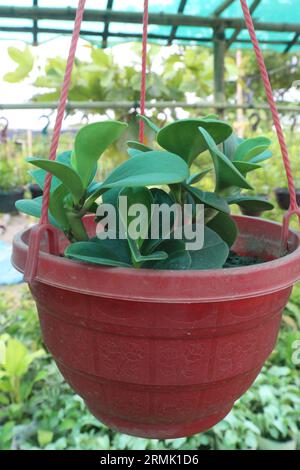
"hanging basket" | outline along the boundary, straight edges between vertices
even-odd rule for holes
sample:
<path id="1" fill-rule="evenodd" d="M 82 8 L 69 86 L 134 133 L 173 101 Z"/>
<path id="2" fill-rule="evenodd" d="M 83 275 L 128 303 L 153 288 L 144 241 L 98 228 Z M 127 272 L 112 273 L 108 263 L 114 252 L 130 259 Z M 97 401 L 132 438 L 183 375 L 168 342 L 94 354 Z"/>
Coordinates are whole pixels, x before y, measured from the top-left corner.
<path id="1" fill-rule="evenodd" d="M 44 341 L 68 383 L 85 401 L 91 412 L 110 427 L 125 433 L 152 438 L 173 438 L 195 434 L 211 427 L 223 418 L 231 409 L 234 403 L 250 386 L 257 376 L 275 344 L 280 324 L 281 314 L 289 298 L 293 284 L 300 279 L 300 235 L 288 229 L 291 215 L 300 216 L 288 154 L 262 55 L 258 45 L 246 0 L 240 0 L 261 71 L 281 148 L 291 196 L 291 205 L 282 225 L 268 221 L 249 217 L 235 217 L 239 230 L 239 237 L 233 249 L 240 255 L 256 256 L 265 259 L 265 263 L 242 268 L 195 271 L 168 271 L 101 267 L 69 260 L 61 256 L 68 242 L 61 232 L 54 236 L 54 228 L 48 225 L 48 211 L 51 177 L 47 174 L 44 192 L 41 224 L 16 236 L 13 249 L 13 263 L 16 269 L 25 273 L 37 304 Z M 79 0 L 73 35 L 49 158 L 55 159 L 85 2 Z M 145 108 L 145 95 L 148 1 L 145 0 L 141 105 L 142 115 Z M 95 234 L 94 221 L 88 217 L 85 222 L 90 236 Z M 140 142 L 143 142 L 144 124 L 141 120 Z M 288 254 L 281 258 L 282 248 L 287 249 Z"/>
<path id="2" fill-rule="evenodd" d="M 48 254 L 46 239 L 42 240 L 37 278 L 29 285 L 37 304 L 44 341 L 67 382 L 82 397 L 93 414 L 110 427 L 122 432 L 148 438 L 175 438 L 194 434 L 206 430 L 222 419 L 231 409 L 234 403 L 252 384 L 275 345 L 281 319 L 281 313 L 287 302 L 294 282 L 300 277 L 300 235 L 289 231 L 290 254 L 275 260 L 280 249 L 281 225 L 272 222 L 240 216 L 236 218 L 240 234 L 234 249 L 241 254 L 258 256 L 273 260 L 262 264 L 241 268 L 201 271 L 162 271 L 99 267 Z M 14 241 L 13 264 L 19 271 L 24 272 L 28 251 L 29 229 L 18 235 Z M 62 234 L 59 247 L 62 253 L 67 243 Z M 90 217 L 87 221 L 90 234 L 94 229 Z"/>

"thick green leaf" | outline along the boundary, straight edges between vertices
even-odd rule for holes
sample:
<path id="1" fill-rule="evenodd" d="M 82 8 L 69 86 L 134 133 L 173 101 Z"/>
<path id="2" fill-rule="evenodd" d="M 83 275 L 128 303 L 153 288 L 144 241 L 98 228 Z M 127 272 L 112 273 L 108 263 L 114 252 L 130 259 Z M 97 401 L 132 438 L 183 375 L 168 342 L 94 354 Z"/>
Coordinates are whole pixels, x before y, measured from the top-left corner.
<path id="1" fill-rule="evenodd" d="M 127 124 L 116 121 L 104 121 L 96 123 L 90 124 L 82 128 L 77 134 L 75 140 L 75 159 L 73 160 L 75 163 L 75 169 L 80 176 L 84 187 L 86 188 L 90 181 L 98 160 L 102 153 L 114 142 L 119 138 L 127 126 Z"/>
<path id="2" fill-rule="evenodd" d="M 253 189 L 248 183 L 245 178 L 238 170 L 230 160 L 221 152 L 213 139 L 209 133 L 203 128 L 199 126 L 199 132 L 203 137 L 211 154 L 213 161 L 215 169 L 216 177 L 216 191 L 221 191 L 230 187 L 234 186 L 242 188 Z"/>
<path id="3" fill-rule="evenodd" d="M 135 141 L 128 141 L 127 144 L 129 148 L 127 150 L 130 157 L 132 157 L 140 154 L 144 152 L 152 151 L 153 149 L 139 142 Z"/>
<path id="4" fill-rule="evenodd" d="M 153 149 L 139 142 L 135 141 L 128 141 L 127 144 L 129 148 L 138 150 L 142 152 L 146 152 L 154 150 Z"/>
<path id="5" fill-rule="evenodd" d="M 164 260 L 148 262 L 142 265 L 143 268 L 147 268 L 163 270 L 186 270 L 190 268 L 191 264 L 191 257 L 189 253 L 185 249 L 185 242 L 178 240 L 163 240 L 159 245 L 159 249 L 161 249 L 168 254 L 168 258 Z"/>
<path id="6" fill-rule="evenodd" d="M 188 177 L 189 171 L 187 165 L 181 158 L 174 154 L 168 152 L 156 151 L 149 152 L 145 152 L 126 161 L 114 170 L 112 172 L 103 183 L 102 188 L 125 187 L 132 187 L 154 185 L 159 185 L 175 183 L 183 181 Z"/>
<path id="7" fill-rule="evenodd" d="M 254 196 L 244 196 L 240 195 L 238 196 L 234 196 L 230 198 L 227 199 L 229 205 L 230 204 L 236 204 L 240 207 L 244 209 L 253 211 L 258 212 L 270 210 L 274 209 L 274 205 L 262 198 Z"/>
<path id="8" fill-rule="evenodd" d="M 237 226 L 232 218 L 227 214 L 219 212 L 213 219 L 208 222 L 207 226 L 219 235 L 227 244 L 230 248 L 233 244 L 237 238 L 238 232 Z"/>
<path id="9" fill-rule="evenodd" d="M 135 220 L 139 222 L 135 225 L 136 232 L 140 233 L 140 237 L 135 240 L 138 248 L 140 248 L 148 234 L 148 229 L 150 224 L 152 212 L 152 206 L 153 200 L 152 195 L 149 189 L 144 187 L 135 187 L 131 188 L 124 188 L 119 194 L 118 199 L 119 203 L 118 207 L 120 216 L 126 233 L 128 232 L 134 223 Z M 133 215 L 130 214 L 130 208 L 137 204 L 141 204 L 145 210 L 145 215 L 144 213 L 140 213 Z M 122 196 L 127 199 L 127 203 L 125 209 L 120 203 L 120 199 Z M 125 211 L 124 213 L 123 208 Z"/>
<path id="10" fill-rule="evenodd" d="M 183 184 L 185 190 L 189 192 L 193 197 L 196 202 L 212 208 L 217 210 L 221 212 L 230 213 L 230 209 L 225 199 L 217 195 L 216 193 L 203 191 L 197 188 Z"/>
<path id="11" fill-rule="evenodd" d="M 119 195 L 122 190 L 122 188 L 116 187 L 118 188 L 114 188 L 107 191 L 102 195 L 102 202 L 105 204 L 110 204 L 117 208 L 118 206 L 118 201 Z"/>
<path id="12" fill-rule="evenodd" d="M 272 156 L 272 152 L 273 151 L 267 150 L 262 153 L 258 155 L 251 159 L 250 163 L 259 163 L 266 160 L 270 159 Z"/>
<path id="13" fill-rule="evenodd" d="M 88 197 L 93 194 L 93 193 L 97 191 L 102 187 L 102 183 L 98 182 L 93 182 L 88 186 L 86 194 L 87 198 Z"/>
<path id="14" fill-rule="evenodd" d="M 127 152 L 129 156 L 129 157 L 133 157 L 139 155 L 143 153 L 143 151 L 136 149 L 132 148 L 128 148 L 127 151 Z"/>
<path id="15" fill-rule="evenodd" d="M 93 242 L 100 244 L 103 249 L 106 248 L 111 251 L 114 251 L 117 255 L 118 259 L 123 262 L 129 264 L 131 264 L 131 255 L 128 242 L 127 240 L 116 238 L 117 239 L 111 238 L 113 237 L 102 240 L 97 237 L 95 237 L 89 240 Z"/>
<path id="16" fill-rule="evenodd" d="M 201 181 L 206 175 L 212 171 L 211 167 L 210 169 L 208 169 L 198 172 L 197 173 L 192 175 L 187 179 L 186 183 L 189 185 L 195 184 Z"/>
<path id="17" fill-rule="evenodd" d="M 29 173 L 36 182 L 40 187 L 43 191 L 45 183 L 45 180 L 47 173 L 45 170 L 41 169 L 36 169 L 34 170 L 29 170 Z M 55 161 L 66 164 L 66 165 L 71 166 L 71 151 L 67 151 L 61 153 L 57 156 Z M 58 186 L 61 184 L 60 180 L 55 177 L 52 177 L 51 186 L 51 191 L 53 191 Z"/>
<path id="18" fill-rule="evenodd" d="M 224 142 L 223 143 L 223 151 L 224 155 L 232 161 L 234 160 L 234 156 L 237 148 L 242 141 L 243 143 L 243 139 L 240 138 L 233 132 L 229 138 Z"/>
<path id="19" fill-rule="evenodd" d="M 151 188 L 150 191 L 152 195 L 153 199 L 153 204 L 159 204 L 157 205 L 167 204 L 170 208 L 175 202 L 173 198 L 172 198 L 170 194 L 159 188 Z"/>
<path id="20" fill-rule="evenodd" d="M 49 209 L 52 215 L 58 223 L 61 229 L 65 231 L 70 229 L 70 225 L 67 217 L 66 212 L 64 205 L 64 200 L 69 193 L 68 189 L 61 183 L 51 194 L 50 198 Z"/>
<path id="21" fill-rule="evenodd" d="M 201 133 L 199 133 L 198 128 L 200 127 L 208 132 L 216 143 L 219 144 L 228 138 L 232 132 L 232 128 L 225 122 L 213 119 L 186 119 L 171 123 L 160 130 L 157 136 L 157 143 L 166 150 L 172 152 L 181 156 L 187 163 L 190 166 L 195 158 L 201 153 L 207 149 L 208 145 L 207 141 Z"/>
<path id="22" fill-rule="evenodd" d="M 222 268 L 228 256 L 229 252 L 229 248 L 227 244 L 219 235 L 208 227 L 204 227 L 204 244 L 202 250 L 190 250 L 189 253 L 191 257 L 192 263 L 189 269 L 200 270 L 209 269 L 213 269 Z"/>
<path id="23" fill-rule="evenodd" d="M 261 168 L 261 166 L 260 165 L 249 162 L 238 161 L 234 161 L 233 164 L 238 170 L 242 175 L 246 176 L 247 174 L 248 173 L 257 169 Z"/>
<path id="24" fill-rule="evenodd" d="M 91 263 L 102 265 L 118 267 L 132 267 L 129 260 L 124 261 L 123 257 L 120 257 L 120 250 L 117 249 L 117 245 L 120 241 L 120 244 L 127 241 L 117 240 L 99 240 L 98 242 L 92 241 L 84 242 L 80 242 L 74 243 L 69 245 L 65 251 L 65 256 L 69 258 Z"/>
<path id="25" fill-rule="evenodd" d="M 142 255 L 136 240 L 132 240 L 129 236 L 128 238 L 128 242 L 130 249 L 131 252 L 133 265 L 136 267 L 140 267 L 144 262 L 153 261 L 157 261 L 167 259 L 168 256 L 166 252 L 162 251 L 153 252 L 147 255 Z"/>
<path id="26" fill-rule="evenodd" d="M 137 114 L 139 115 L 137 115 L 138 118 L 143 120 L 149 127 L 152 130 L 156 133 L 158 133 L 160 130 L 160 128 L 148 118 L 146 116 Z"/>
<path id="27" fill-rule="evenodd" d="M 81 179 L 74 169 L 65 164 L 55 161 L 46 160 L 37 158 L 28 158 L 27 161 L 32 164 L 44 170 L 49 172 L 60 180 L 69 191 L 72 195 L 75 203 L 79 203 L 85 192 Z"/>
<path id="28" fill-rule="evenodd" d="M 18 211 L 34 217 L 39 218 L 41 217 L 42 207 L 42 196 L 41 196 L 34 199 L 26 199 L 18 200 L 15 205 Z M 51 214 L 47 214 L 49 215 L 49 221 L 52 225 L 56 227 L 60 227 L 59 223 L 57 222 Z"/>
<path id="29" fill-rule="evenodd" d="M 163 242 L 163 237 L 166 238 L 166 234 L 163 234 L 162 219 L 163 216 L 161 212 L 155 216 L 156 221 L 159 225 L 158 230 L 158 237 L 156 238 L 151 237 L 151 223 L 149 230 L 148 239 L 145 240 L 143 244 L 142 252 L 147 255 L 153 252 L 159 244 Z M 151 188 L 150 192 L 151 192 L 153 200 L 153 204 L 162 208 L 166 206 L 171 207 L 176 203 L 170 195 L 170 194 L 158 188 Z M 175 217 L 173 212 L 170 212 L 170 229 L 171 231 L 174 224 Z M 156 208 L 153 212 L 153 216 L 152 223 L 155 222 L 153 221 Z"/>
<path id="30" fill-rule="evenodd" d="M 248 161 L 265 151 L 270 146 L 271 142 L 268 138 L 264 137 L 253 138 L 247 139 L 240 143 L 236 149 L 234 156 L 234 161 Z"/>

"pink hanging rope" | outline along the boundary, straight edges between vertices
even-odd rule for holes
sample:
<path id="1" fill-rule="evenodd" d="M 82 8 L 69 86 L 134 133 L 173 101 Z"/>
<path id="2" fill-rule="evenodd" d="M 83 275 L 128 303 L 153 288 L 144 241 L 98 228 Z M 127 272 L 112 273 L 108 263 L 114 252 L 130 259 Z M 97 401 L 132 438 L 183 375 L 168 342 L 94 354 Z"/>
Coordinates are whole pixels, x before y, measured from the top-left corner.
<path id="1" fill-rule="evenodd" d="M 290 206 L 288 211 L 283 220 L 282 241 L 282 248 L 286 249 L 288 237 L 288 231 L 291 215 L 297 215 L 300 223 L 300 210 L 297 204 L 296 196 L 295 185 L 290 162 L 287 148 L 275 100 L 273 94 L 272 88 L 262 52 L 260 48 L 250 11 L 246 0 L 240 0 L 247 28 L 253 45 L 266 93 L 278 139 L 280 145 L 282 156 L 287 178 L 290 195 Z"/>
<path id="2" fill-rule="evenodd" d="M 59 103 L 55 125 L 50 149 L 49 160 L 55 160 L 61 131 L 62 124 L 65 112 L 70 84 L 72 71 L 77 47 L 78 39 L 79 39 L 81 26 L 86 0 L 79 0 L 75 21 L 73 34 L 68 57 L 64 79 Z M 40 223 L 42 225 L 48 223 L 48 210 L 52 177 L 51 173 L 47 173 L 44 189 L 42 212 Z"/>
<path id="3" fill-rule="evenodd" d="M 146 88 L 147 64 L 147 48 L 148 32 L 149 10 L 149 4 L 148 0 L 144 0 L 143 26 L 142 52 L 142 67 L 141 82 L 140 111 L 141 115 L 145 115 Z M 143 120 L 140 120 L 139 129 L 139 141 L 144 144 L 144 134 L 145 124 Z"/>

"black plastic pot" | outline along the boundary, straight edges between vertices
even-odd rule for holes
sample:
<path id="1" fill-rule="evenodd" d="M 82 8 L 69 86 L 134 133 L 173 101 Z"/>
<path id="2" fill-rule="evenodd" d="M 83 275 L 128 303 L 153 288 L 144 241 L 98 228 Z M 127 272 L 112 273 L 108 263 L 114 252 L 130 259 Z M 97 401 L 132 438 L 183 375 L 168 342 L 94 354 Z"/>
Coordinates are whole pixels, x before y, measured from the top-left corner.
<path id="1" fill-rule="evenodd" d="M 17 188 L 7 191 L 0 188 L 0 213 L 12 213 L 17 212 L 17 210 L 15 206 L 16 201 L 17 201 L 24 198 L 24 188 Z"/>
<path id="2" fill-rule="evenodd" d="M 290 196 L 288 188 L 276 188 L 274 191 L 278 205 L 282 210 L 288 210 L 290 203 Z M 296 189 L 296 195 L 298 206 L 300 203 L 300 189 Z"/>
<path id="3" fill-rule="evenodd" d="M 34 199 L 43 195 L 43 191 L 42 190 L 38 184 L 30 184 L 29 186 L 29 190 L 31 194 L 32 199 Z"/>

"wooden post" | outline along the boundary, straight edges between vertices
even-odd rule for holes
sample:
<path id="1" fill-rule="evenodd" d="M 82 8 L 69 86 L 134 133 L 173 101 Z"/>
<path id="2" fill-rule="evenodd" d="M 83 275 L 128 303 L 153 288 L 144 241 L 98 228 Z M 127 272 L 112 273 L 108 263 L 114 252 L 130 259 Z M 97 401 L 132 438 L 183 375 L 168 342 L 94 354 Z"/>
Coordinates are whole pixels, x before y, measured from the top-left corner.
<path id="1" fill-rule="evenodd" d="M 215 28 L 213 37 L 214 43 L 214 101 L 217 103 L 225 103 L 225 52 L 226 48 L 225 35 L 224 27 L 220 26 L 222 27 Z M 224 108 L 222 107 L 216 109 L 217 113 L 222 116 L 224 112 Z"/>

